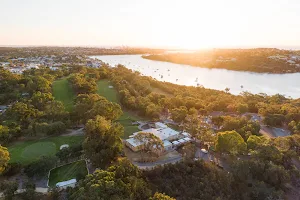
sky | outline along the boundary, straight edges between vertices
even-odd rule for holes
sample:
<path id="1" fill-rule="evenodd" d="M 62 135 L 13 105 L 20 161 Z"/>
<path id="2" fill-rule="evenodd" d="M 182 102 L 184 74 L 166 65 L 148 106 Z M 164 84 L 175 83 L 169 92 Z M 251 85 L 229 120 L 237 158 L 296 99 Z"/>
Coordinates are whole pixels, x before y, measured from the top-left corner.
<path id="1" fill-rule="evenodd" d="M 24 46 L 28 45 L 75 46 L 113 46 L 162 47 L 193 49 L 239 47 L 270 47 L 289 48 L 300 47 L 300 0 L 294 0 L 50 0 L 0 0 L 0 45 L 11 45 Z"/>

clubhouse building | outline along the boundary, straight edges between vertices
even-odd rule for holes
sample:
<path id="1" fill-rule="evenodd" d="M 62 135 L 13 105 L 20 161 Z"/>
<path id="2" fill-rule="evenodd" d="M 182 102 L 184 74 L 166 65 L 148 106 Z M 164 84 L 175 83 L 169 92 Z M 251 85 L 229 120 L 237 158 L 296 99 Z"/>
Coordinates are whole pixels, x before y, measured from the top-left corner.
<path id="1" fill-rule="evenodd" d="M 152 128 L 137 132 L 133 133 L 129 138 L 130 139 L 125 140 L 125 145 L 131 149 L 132 151 L 136 152 L 142 149 L 144 144 L 134 138 L 137 134 L 142 132 L 145 133 L 151 133 L 157 137 L 161 140 L 162 140 L 165 152 L 166 151 L 170 151 L 183 144 L 190 142 L 191 140 L 190 134 L 185 132 L 179 132 L 170 128 L 166 125 L 160 122 L 156 122 L 155 124 L 155 128 Z"/>

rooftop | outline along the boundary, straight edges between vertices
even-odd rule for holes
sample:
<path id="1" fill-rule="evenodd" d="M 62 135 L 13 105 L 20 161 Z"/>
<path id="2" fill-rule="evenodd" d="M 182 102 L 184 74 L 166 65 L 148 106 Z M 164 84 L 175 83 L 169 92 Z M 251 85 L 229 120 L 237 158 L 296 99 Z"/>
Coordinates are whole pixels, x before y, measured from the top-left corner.
<path id="1" fill-rule="evenodd" d="M 151 133 L 153 134 L 162 140 L 162 141 L 169 138 L 170 137 L 175 136 L 179 134 L 179 132 L 174 130 L 170 128 L 161 128 L 155 129 L 152 128 L 148 129 L 134 133 L 133 135 L 135 135 L 141 132 L 147 133 Z"/>
<path id="2" fill-rule="evenodd" d="M 126 140 L 130 145 L 132 145 L 133 147 L 137 147 L 143 144 L 143 143 L 137 140 L 136 140 L 132 137 Z"/>
<path id="3" fill-rule="evenodd" d="M 76 183 L 77 182 L 76 179 L 69 179 L 71 180 L 60 182 L 59 181 L 56 185 L 57 187 L 61 187 Z"/>

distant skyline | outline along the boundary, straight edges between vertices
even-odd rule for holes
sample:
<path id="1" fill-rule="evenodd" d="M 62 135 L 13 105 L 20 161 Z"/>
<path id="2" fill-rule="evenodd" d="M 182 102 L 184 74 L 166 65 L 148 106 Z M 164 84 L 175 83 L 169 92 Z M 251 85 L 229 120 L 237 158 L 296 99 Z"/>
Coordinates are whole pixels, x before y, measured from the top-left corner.
<path id="1" fill-rule="evenodd" d="M 217 0 L 131 0 L 50 0 L 0 0 L 1 5 L 0 20 L 0 46 L 101 46 L 105 47 L 118 46 L 148 47 L 157 48 L 180 48 L 191 49 L 214 48 L 240 48 L 269 47 L 291 49 L 300 49 L 300 0 L 294 0 Z"/>

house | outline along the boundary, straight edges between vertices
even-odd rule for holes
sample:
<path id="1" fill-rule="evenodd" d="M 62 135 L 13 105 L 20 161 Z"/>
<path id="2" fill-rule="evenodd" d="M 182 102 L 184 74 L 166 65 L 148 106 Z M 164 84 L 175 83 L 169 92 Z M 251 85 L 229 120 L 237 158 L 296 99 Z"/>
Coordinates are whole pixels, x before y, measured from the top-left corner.
<path id="1" fill-rule="evenodd" d="M 75 187 L 77 181 L 75 180 L 77 179 L 71 179 L 71 180 L 60 182 L 59 181 L 56 185 L 56 187 L 58 187 L 66 189 L 68 187 Z"/>
<path id="2" fill-rule="evenodd" d="M 50 68 L 49 66 L 50 70 L 55 71 L 59 69 L 60 68 L 56 67 L 51 66 Z"/>
<path id="3" fill-rule="evenodd" d="M 22 74 L 25 69 L 22 67 L 15 67 L 13 68 L 9 68 L 9 70 L 11 73 Z"/>
<path id="4" fill-rule="evenodd" d="M 31 63 L 25 68 L 30 69 L 39 69 L 38 65 L 33 63 Z"/>

